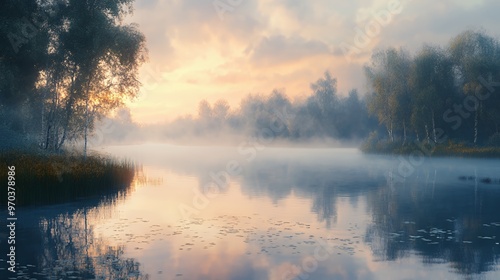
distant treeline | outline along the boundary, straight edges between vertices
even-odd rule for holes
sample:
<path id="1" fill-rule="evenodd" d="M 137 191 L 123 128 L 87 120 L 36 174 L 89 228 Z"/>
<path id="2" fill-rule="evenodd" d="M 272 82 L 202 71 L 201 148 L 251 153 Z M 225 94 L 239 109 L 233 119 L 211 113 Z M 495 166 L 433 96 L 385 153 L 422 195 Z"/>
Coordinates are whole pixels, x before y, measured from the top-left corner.
<path id="1" fill-rule="evenodd" d="M 500 146 L 500 42 L 481 31 L 464 31 L 453 39 L 445 47 L 425 45 L 414 56 L 403 49 L 391 48 L 374 53 L 370 65 L 365 67 L 365 73 L 373 91 L 367 98 L 369 112 L 378 118 L 380 124 L 384 126 L 386 133 L 372 135 L 370 142 L 400 142 L 405 144 L 411 141 L 424 141 L 430 143 L 459 142 L 471 145 L 481 145 Z"/>
<path id="2" fill-rule="evenodd" d="M 337 80 L 328 72 L 311 85 L 311 93 L 308 97 L 292 100 L 281 90 L 274 90 L 269 96 L 249 95 L 243 99 L 238 107 L 233 109 L 223 99 L 211 104 L 204 100 L 199 103 L 197 116 L 182 117 L 166 125 L 156 127 L 160 137 L 168 138 L 218 136 L 231 134 L 253 136 L 264 135 L 292 140 L 308 140 L 316 138 L 334 138 L 340 140 L 367 139 L 367 145 L 374 147 L 385 143 L 392 147 L 402 146 L 417 141 L 435 144 L 452 142 L 472 146 L 500 146 L 500 42 L 481 31 L 468 30 L 451 39 L 446 47 L 425 45 L 414 55 L 402 48 L 398 49 L 392 48 L 375 52 L 369 64 L 365 66 L 365 73 L 369 86 L 369 91 L 362 99 L 355 88 L 345 98 L 337 93 Z"/>
<path id="3" fill-rule="evenodd" d="M 106 119 L 102 126 L 112 128 L 113 132 L 104 138 L 107 143 L 164 140 L 177 140 L 230 142 L 245 137 L 260 137 L 303 142 L 322 139 L 353 140 L 360 142 L 368 136 L 370 132 L 379 128 L 376 118 L 369 116 L 366 104 L 355 89 L 350 91 L 348 95 L 344 97 L 337 94 L 337 80 L 327 71 L 323 76 L 311 85 L 311 92 L 310 96 L 293 99 L 286 95 L 283 89 L 275 89 L 269 95 L 255 94 L 250 94 L 243 98 L 238 106 L 231 107 L 226 100 L 220 99 L 211 104 L 205 100 L 199 101 L 197 116 L 187 115 L 167 123 L 141 126 L 132 122 L 130 112 L 126 109 L 119 111 L 115 118 Z"/>
<path id="4" fill-rule="evenodd" d="M 260 137 L 271 137 L 306 140 L 319 137 L 326 138 L 333 138 L 341 140 L 352 139 L 364 139 L 373 128 L 377 126 L 376 120 L 368 116 L 365 102 L 360 97 L 356 90 L 352 90 L 347 97 L 341 97 L 337 95 L 336 81 L 328 71 L 323 77 L 311 84 L 312 94 L 306 98 L 292 100 L 281 90 L 274 89 L 270 95 L 249 95 L 245 97 L 237 108 L 231 109 L 226 100 L 219 100 L 211 105 L 205 99 L 198 104 L 198 117 L 187 116 L 179 118 L 168 125 L 165 129 L 165 135 L 169 137 L 175 137 L 179 135 L 202 136 L 215 136 L 225 134 L 244 135 Z"/>

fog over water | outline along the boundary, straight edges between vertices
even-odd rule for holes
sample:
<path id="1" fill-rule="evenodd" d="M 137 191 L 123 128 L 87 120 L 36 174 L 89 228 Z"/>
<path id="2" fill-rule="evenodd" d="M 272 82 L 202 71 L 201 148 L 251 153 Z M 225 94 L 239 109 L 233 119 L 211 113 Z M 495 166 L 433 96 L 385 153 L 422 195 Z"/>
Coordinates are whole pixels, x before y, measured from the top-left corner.
<path id="1" fill-rule="evenodd" d="M 129 279 L 259 279 L 361 279 L 498 279 L 500 248 L 500 220 L 497 209 L 500 198 L 500 160 L 443 158 L 424 158 L 412 167 L 410 157 L 367 155 L 354 148 L 323 148 L 252 146 L 194 146 L 193 145 L 151 144 L 108 146 L 99 151 L 117 157 L 130 159 L 141 166 L 129 190 L 109 200 L 86 200 L 61 205 L 27 208 L 19 212 L 20 225 L 18 241 L 31 246 L 19 245 L 20 262 L 31 265 L 21 271 L 30 275 L 73 275 L 78 278 L 87 275 L 128 275 Z M 48 241 L 58 243 L 56 250 L 44 248 Z M 56 240 L 75 240 L 69 247 Z M 104 270 L 112 262 L 116 270 Z"/>
<path id="2" fill-rule="evenodd" d="M 363 248 L 349 249 L 338 244 L 337 250 L 352 254 L 354 260 L 365 262 L 372 258 L 380 262 L 383 271 L 375 269 L 370 276 L 364 275 L 362 266 L 357 266 L 344 259 L 340 261 L 351 274 L 340 276 L 334 272 L 317 271 L 312 279 L 322 279 L 336 275 L 340 279 L 380 279 L 386 272 L 388 277 L 406 273 L 409 278 L 418 271 L 423 278 L 434 278 L 443 273 L 457 276 L 474 277 L 481 275 L 494 278 L 499 250 L 496 238 L 500 234 L 495 199 L 500 198 L 498 177 L 500 165 L 498 160 L 426 158 L 405 178 L 398 180 L 400 169 L 407 173 L 409 159 L 390 156 L 365 155 L 356 149 L 292 148 L 267 147 L 241 150 L 236 147 L 195 147 L 149 144 L 140 146 L 120 147 L 108 147 L 109 152 L 141 159 L 145 165 L 145 170 L 154 169 L 153 174 L 161 174 L 161 170 L 169 170 L 186 178 L 195 178 L 195 187 L 203 194 L 208 183 L 227 178 L 220 174 L 228 171 L 227 164 L 237 162 L 242 169 L 233 176 L 228 176 L 230 183 L 220 189 L 221 195 L 211 199 L 209 204 L 194 216 L 210 219 L 216 214 L 251 213 L 254 209 L 271 207 L 269 211 L 257 211 L 270 219 L 285 217 L 297 223 L 304 218 L 315 223 L 321 237 L 344 237 L 344 244 L 363 244 Z M 192 194 L 171 205 L 172 213 L 179 213 L 178 202 L 192 206 Z M 282 236 L 271 238 L 272 242 L 291 244 Z M 422 272 L 418 261 L 434 265 Z M 468 258 L 474 254 L 483 256 L 481 261 Z M 393 267 L 390 262 L 397 261 L 403 265 L 399 268 Z M 493 183 L 481 183 L 482 178 L 491 178 Z M 362 242 L 356 243 L 354 236 L 362 236 Z M 271 258 L 275 261 L 280 258 L 275 251 Z M 334 260 L 327 260 L 322 266 L 326 267 Z M 182 183 L 176 187 L 185 190 L 186 185 Z M 248 204 L 252 207 L 250 213 L 244 206 Z M 358 253 L 372 255 L 368 259 Z M 453 269 L 446 268 L 448 263 L 453 264 Z M 291 227 L 298 235 L 301 230 Z M 234 198 L 240 206 L 234 206 Z M 314 247 L 302 250 L 314 251 Z"/>
<path id="3" fill-rule="evenodd" d="M 244 280 L 369 279 L 500 279 L 500 39 L 498 31 L 499 0 L 429 2 L 424 0 L 383 1 L 155 0 L 1 0 L 0 7 L 0 120 L 0 181 L 3 185 L 0 214 L 8 223 L 0 232 L 0 279 L 82 279 L 159 280 L 182 279 Z"/>

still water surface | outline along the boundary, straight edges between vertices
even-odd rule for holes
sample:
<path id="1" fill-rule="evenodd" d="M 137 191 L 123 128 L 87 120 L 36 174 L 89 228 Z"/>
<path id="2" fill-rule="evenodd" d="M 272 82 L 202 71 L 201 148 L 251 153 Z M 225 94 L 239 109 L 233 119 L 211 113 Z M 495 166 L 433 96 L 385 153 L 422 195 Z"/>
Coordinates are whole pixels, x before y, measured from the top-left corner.
<path id="1" fill-rule="evenodd" d="M 2 268 L 0 278 L 21 276 L 31 279 L 317 279 L 500 279 L 499 263 L 500 251 L 500 160 L 472 159 L 425 159 L 413 165 L 404 162 L 409 159 L 387 156 L 365 155 L 354 149 L 265 148 L 253 150 L 247 147 L 189 147 L 150 144 L 138 146 L 107 147 L 104 152 L 143 163 L 142 171 L 137 174 L 129 191 L 105 198 L 92 198 L 69 204 L 19 209 L 17 233 L 19 271 L 13 275 Z"/>

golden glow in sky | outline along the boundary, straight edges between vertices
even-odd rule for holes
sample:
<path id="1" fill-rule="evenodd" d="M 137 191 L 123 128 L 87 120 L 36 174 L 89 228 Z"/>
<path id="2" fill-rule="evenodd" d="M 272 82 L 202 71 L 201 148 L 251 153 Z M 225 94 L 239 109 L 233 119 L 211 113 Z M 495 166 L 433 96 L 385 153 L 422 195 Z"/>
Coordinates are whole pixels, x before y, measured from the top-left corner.
<path id="1" fill-rule="evenodd" d="M 135 121 L 142 123 L 164 122 L 186 114 L 196 115 L 198 102 L 204 98 L 211 103 L 225 98 L 234 109 L 246 94 L 268 94 L 275 88 L 284 89 L 291 98 L 310 94 L 309 85 L 323 75 L 327 69 L 337 78 L 339 94 L 346 94 L 351 88 L 357 88 L 361 94 L 367 91 L 362 66 L 369 61 L 372 51 L 390 46 L 406 48 L 413 52 L 425 43 L 444 45 L 453 36 L 466 29 L 483 28 L 493 36 L 498 36 L 495 22 L 500 5 L 499 1 L 489 0 L 466 1 L 446 0 L 436 3 L 430 0 L 372 0 L 337 1 L 333 0 L 304 1 L 300 0 L 250 0 L 232 1 L 233 6 L 227 6 L 223 14 L 213 5 L 214 1 L 184 0 L 136 0 L 134 14 L 129 20 L 136 23 L 146 36 L 149 60 L 141 69 L 140 79 L 143 84 L 140 97 L 133 102 L 128 103 Z M 358 51 L 347 57 L 345 46 L 355 46 Z"/>

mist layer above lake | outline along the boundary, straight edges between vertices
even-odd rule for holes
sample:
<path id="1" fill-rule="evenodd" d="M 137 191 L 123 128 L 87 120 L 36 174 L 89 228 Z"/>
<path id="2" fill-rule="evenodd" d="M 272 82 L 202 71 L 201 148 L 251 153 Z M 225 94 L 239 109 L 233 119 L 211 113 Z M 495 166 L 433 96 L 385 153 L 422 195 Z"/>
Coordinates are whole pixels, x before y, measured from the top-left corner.
<path id="1" fill-rule="evenodd" d="M 140 273 L 149 275 L 150 279 L 307 279 L 370 279 L 408 279 L 475 278 L 498 279 L 500 218 L 497 214 L 500 195 L 500 186 L 496 183 L 500 173 L 500 160 L 428 158 L 419 160 L 402 157 L 365 155 L 355 149 L 325 149 L 252 147 L 197 147 L 151 144 L 146 145 L 108 147 L 105 151 L 115 156 L 126 157 L 143 164 L 142 172 L 137 175 L 128 194 L 119 198 L 115 203 L 97 205 L 84 202 L 54 208 L 28 209 L 24 213 L 32 222 L 24 224 L 29 238 L 47 239 L 48 228 L 62 221 L 75 227 L 74 238 L 84 245 L 83 232 L 105 245 L 122 250 L 116 262 L 125 263 L 127 259 L 137 262 Z M 481 178 L 491 178 L 492 182 L 481 181 Z M 40 219 L 45 228 L 40 232 Z M 41 269 L 44 263 L 33 264 Z"/>

